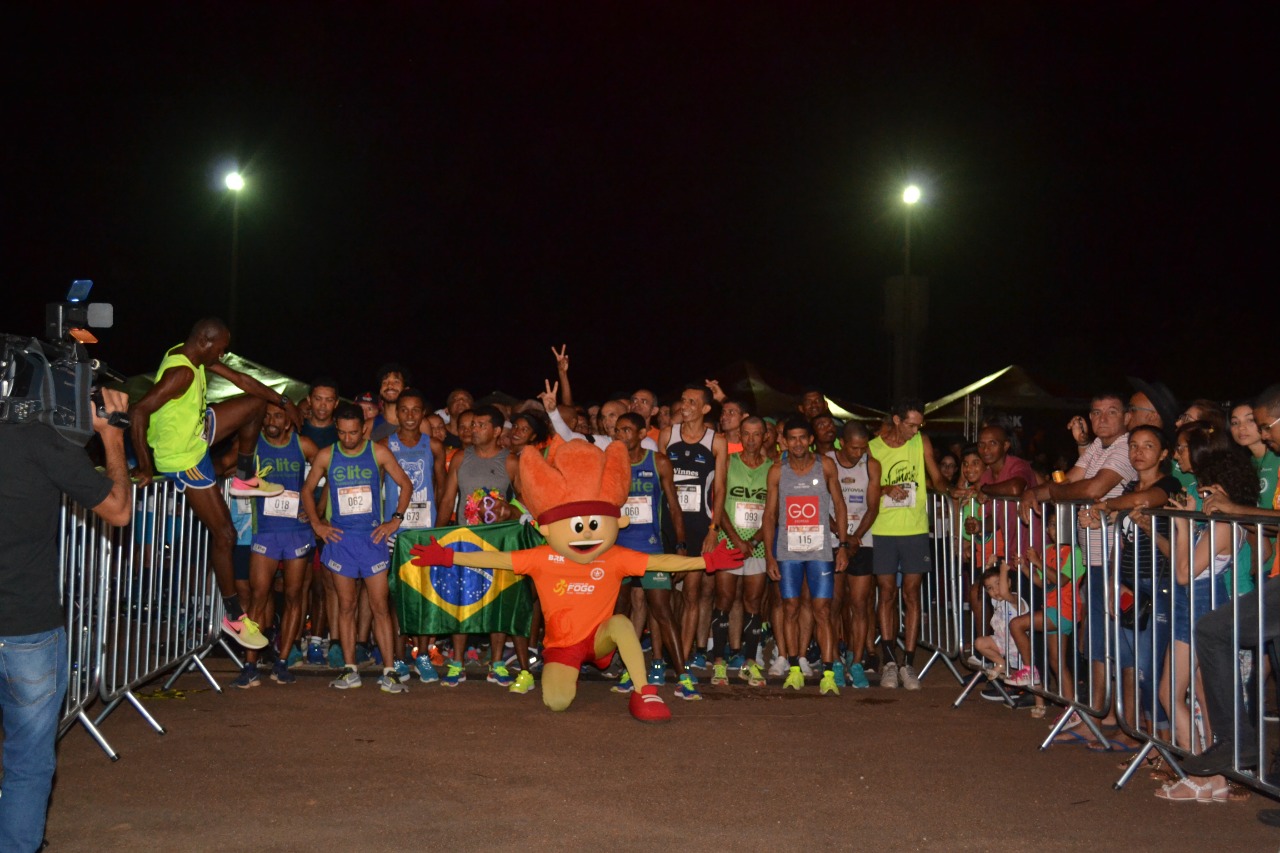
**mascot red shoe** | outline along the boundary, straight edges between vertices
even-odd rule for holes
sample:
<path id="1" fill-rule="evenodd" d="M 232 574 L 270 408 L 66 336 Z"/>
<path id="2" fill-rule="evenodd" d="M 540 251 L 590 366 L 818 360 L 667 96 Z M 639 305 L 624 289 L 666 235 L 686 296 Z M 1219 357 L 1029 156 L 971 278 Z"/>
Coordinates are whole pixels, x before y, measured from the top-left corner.
<path id="1" fill-rule="evenodd" d="M 522 551 L 457 553 L 436 543 L 412 548 L 416 565 L 452 566 L 512 571 L 532 578 L 542 605 L 545 622 L 543 700 L 555 712 L 567 709 L 575 697 L 580 664 L 589 661 L 605 667 L 616 649 L 630 673 L 645 673 L 643 654 L 629 619 L 612 614 L 624 577 L 637 577 L 648 571 L 714 571 L 742 566 L 742 554 L 720 543 L 716 550 L 700 557 L 644 554 L 615 545 L 618 531 L 630 521 L 620 513 L 630 487 L 630 465 L 625 445 L 614 441 L 605 452 L 584 440 L 555 444 L 546 458 L 538 453 L 523 453 L 520 458 L 522 497 L 548 544 Z M 646 685 L 630 694 L 630 713 L 641 722 L 666 722 L 671 715 L 654 686 Z"/>

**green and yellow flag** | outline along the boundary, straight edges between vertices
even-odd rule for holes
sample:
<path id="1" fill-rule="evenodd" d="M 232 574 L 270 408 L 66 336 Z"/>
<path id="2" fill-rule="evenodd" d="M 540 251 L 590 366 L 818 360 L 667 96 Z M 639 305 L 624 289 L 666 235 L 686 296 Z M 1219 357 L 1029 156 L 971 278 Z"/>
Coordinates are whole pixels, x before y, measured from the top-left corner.
<path id="1" fill-rule="evenodd" d="M 413 564 L 410 552 L 415 544 L 427 544 L 433 535 L 440 544 L 461 553 L 481 551 L 513 551 L 538 546 L 544 541 L 533 526 L 515 521 L 473 527 L 461 526 L 405 531 L 398 533 L 393 560 L 395 570 L 391 575 L 391 593 L 396 604 L 402 633 L 433 635 L 500 632 L 527 637 L 531 627 L 532 597 L 530 580 L 508 571 L 442 566 L 421 567 Z"/>

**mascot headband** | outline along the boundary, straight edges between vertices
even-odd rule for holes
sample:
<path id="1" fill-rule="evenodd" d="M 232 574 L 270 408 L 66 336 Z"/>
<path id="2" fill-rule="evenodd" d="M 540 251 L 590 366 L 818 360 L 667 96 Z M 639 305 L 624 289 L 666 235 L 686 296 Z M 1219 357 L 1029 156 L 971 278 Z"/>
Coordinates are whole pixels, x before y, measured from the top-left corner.
<path id="1" fill-rule="evenodd" d="M 552 508 L 538 516 L 537 521 L 539 525 L 547 525 L 559 520 L 576 516 L 591 516 L 595 515 L 615 517 L 621 517 L 621 510 L 619 506 L 603 501 L 577 501 L 563 504 Z"/>

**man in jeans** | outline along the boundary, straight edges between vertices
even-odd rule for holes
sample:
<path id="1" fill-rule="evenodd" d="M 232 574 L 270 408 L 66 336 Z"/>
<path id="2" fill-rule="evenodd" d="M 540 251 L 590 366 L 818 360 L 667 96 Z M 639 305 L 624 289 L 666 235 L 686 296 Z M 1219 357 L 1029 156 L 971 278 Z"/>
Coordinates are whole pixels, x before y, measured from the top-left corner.
<path id="1" fill-rule="evenodd" d="M 85 450 L 60 436 L 52 427 L 41 423 L 0 424 L 0 708 L 4 729 L 2 766 L 4 773 L 0 786 L 0 850 L 29 853 L 42 845 L 48 800 L 55 767 L 56 732 L 68 680 L 68 650 L 58 573 L 57 548 L 60 503 L 63 492 L 113 525 L 128 524 L 132 511 L 131 489 L 124 454 L 124 433 L 95 414 L 93 424 L 105 447 L 106 477 L 96 471 Z M 102 391 L 107 413 L 126 411 L 128 398 L 120 391 Z"/>

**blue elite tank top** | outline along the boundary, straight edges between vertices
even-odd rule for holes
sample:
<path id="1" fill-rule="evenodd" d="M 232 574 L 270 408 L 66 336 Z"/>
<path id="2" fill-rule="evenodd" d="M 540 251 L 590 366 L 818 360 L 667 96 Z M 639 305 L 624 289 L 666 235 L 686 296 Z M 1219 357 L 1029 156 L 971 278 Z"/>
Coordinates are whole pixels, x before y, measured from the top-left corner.
<path id="1" fill-rule="evenodd" d="M 644 459 L 631 465 L 631 485 L 628 498 L 622 509 L 624 515 L 630 519 L 629 525 L 619 531 L 617 544 L 643 553 L 656 554 L 663 552 L 661 530 L 663 498 L 660 481 L 652 451 L 645 451 Z"/>
<path id="2" fill-rule="evenodd" d="M 274 496 L 252 501 L 254 532 L 292 532 L 309 528 L 308 523 L 298 520 L 301 512 L 300 489 L 305 480 L 307 466 L 297 434 L 291 431 L 284 446 L 272 445 L 264 436 L 259 435 L 256 448 L 257 462 L 260 471 L 270 465 L 270 472 L 266 478 L 269 482 L 281 485 L 284 491 Z"/>
<path id="3" fill-rule="evenodd" d="M 361 450 L 349 455 L 344 451 L 340 442 L 333 445 L 333 452 L 327 476 L 329 499 L 326 511 L 331 523 L 343 530 L 372 529 L 380 524 L 382 519 L 380 474 L 371 441 L 365 441 Z"/>

